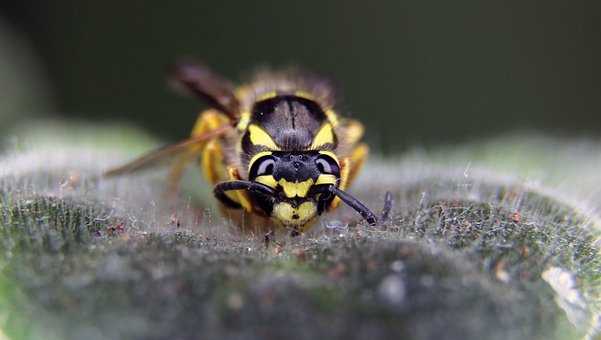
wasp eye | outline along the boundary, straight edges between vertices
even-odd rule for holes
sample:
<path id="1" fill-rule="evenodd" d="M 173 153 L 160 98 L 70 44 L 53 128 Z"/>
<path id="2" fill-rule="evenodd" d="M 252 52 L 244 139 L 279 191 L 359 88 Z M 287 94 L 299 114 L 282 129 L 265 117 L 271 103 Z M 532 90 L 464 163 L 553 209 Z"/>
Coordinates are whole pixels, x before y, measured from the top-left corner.
<path id="1" fill-rule="evenodd" d="M 339 173 L 339 168 L 336 162 L 331 157 L 324 155 L 320 155 L 316 160 L 316 165 L 320 173 L 327 174 L 335 174 Z"/>
<path id="2" fill-rule="evenodd" d="M 265 175 L 269 175 L 273 174 L 275 163 L 274 159 L 271 157 L 264 157 L 258 161 L 257 169 L 255 175 L 258 176 Z"/>

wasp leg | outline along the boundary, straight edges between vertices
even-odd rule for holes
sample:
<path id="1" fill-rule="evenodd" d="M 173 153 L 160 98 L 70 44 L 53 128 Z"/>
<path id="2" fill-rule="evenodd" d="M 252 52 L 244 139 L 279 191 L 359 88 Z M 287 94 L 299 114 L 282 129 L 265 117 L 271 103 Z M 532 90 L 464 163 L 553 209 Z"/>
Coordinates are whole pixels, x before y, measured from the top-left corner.
<path id="1" fill-rule="evenodd" d="M 203 174 L 205 178 L 209 183 L 214 184 L 219 182 L 225 179 L 224 175 L 227 173 L 223 164 L 223 154 L 220 142 L 217 140 L 212 140 L 207 143 L 203 152 L 201 156 L 201 166 Z"/>
<path id="2" fill-rule="evenodd" d="M 375 215 L 370 209 L 357 199 L 349 194 L 345 192 L 333 185 L 328 186 L 328 191 L 340 198 L 344 202 L 356 211 L 371 225 L 375 225 L 378 221 Z"/>
<path id="3" fill-rule="evenodd" d="M 350 157 L 350 162 L 351 164 L 349 169 L 348 176 L 346 184 L 348 188 L 354 181 L 368 156 L 369 150 L 368 146 L 365 144 L 359 144 L 353 151 Z"/>
<path id="4" fill-rule="evenodd" d="M 341 142 L 348 145 L 353 146 L 359 143 L 364 134 L 364 128 L 363 124 L 356 120 L 347 118 L 346 119 L 342 119 L 338 128 L 339 134 L 342 138 Z"/>
<path id="5" fill-rule="evenodd" d="M 196 155 L 202 154 L 201 163 L 202 170 L 205 177 L 209 182 L 213 184 L 221 180 L 220 175 L 224 173 L 223 169 L 220 168 L 223 156 L 219 141 L 218 139 L 213 139 L 196 147 L 196 149 L 191 151 Z M 207 110 L 202 112 L 195 124 L 192 131 L 192 136 L 201 135 L 219 128 L 219 127 L 230 124 L 229 118 L 223 114 L 215 110 Z"/>
<path id="6" fill-rule="evenodd" d="M 245 211 L 249 212 L 253 212 L 253 207 L 249 197 L 247 191 L 241 190 L 230 193 L 230 197 L 237 202 L 243 207 Z M 238 170 L 234 167 L 229 167 L 228 169 L 229 181 L 234 181 L 241 180 Z"/>
<path id="7" fill-rule="evenodd" d="M 168 189 L 167 191 L 168 197 L 175 197 L 179 190 L 179 185 L 187 165 L 197 157 L 202 154 L 203 159 L 203 172 L 208 180 L 213 183 L 218 181 L 217 174 L 222 154 L 216 138 L 212 138 L 189 146 L 187 150 L 181 154 L 170 168 L 168 178 Z M 191 136 L 192 139 L 201 136 L 206 135 L 223 127 L 229 125 L 229 119 L 224 115 L 214 110 L 208 110 L 201 113 L 194 126 Z M 204 161 L 207 159 L 211 160 L 211 162 Z"/>
<path id="8" fill-rule="evenodd" d="M 260 183 L 240 180 L 236 181 L 231 181 L 218 183 L 214 188 L 214 194 L 217 199 L 225 205 L 233 209 L 239 209 L 243 207 L 237 202 L 236 202 L 226 195 L 226 192 L 236 190 L 247 190 L 251 192 L 260 194 L 264 195 L 268 197 L 272 197 L 275 195 L 275 191 L 267 186 Z"/>
<path id="9" fill-rule="evenodd" d="M 353 151 L 349 157 L 342 159 L 341 164 L 341 168 L 340 181 L 339 188 L 344 190 L 350 186 L 356 177 L 359 171 L 367 157 L 369 149 L 366 144 L 361 144 L 353 149 Z M 340 203 L 340 198 L 335 198 L 330 205 L 330 208 L 336 208 Z"/>
<path id="10" fill-rule="evenodd" d="M 236 168 L 232 166 L 227 166 L 224 162 L 224 148 L 220 139 L 212 139 L 205 143 L 201 152 L 200 163 L 203 175 L 208 182 L 213 185 L 226 180 L 239 180 L 240 177 Z M 192 135 L 201 134 L 217 129 L 225 124 L 229 124 L 229 118 L 223 114 L 215 110 L 208 110 L 203 112 L 194 127 Z M 245 192 L 233 192 L 228 194 L 230 200 L 242 206 L 248 212 L 252 211 L 252 207 L 248 198 Z M 225 206 L 231 206 L 229 203 Z"/>
<path id="11" fill-rule="evenodd" d="M 359 142 L 364 135 L 364 127 L 359 121 L 352 119 L 342 119 L 339 128 L 339 133 L 342 144 L 352 148 L 349 157 L 349 169 L 346 181 L 346 187 L 351 185 L 366 159 L 369 151 L 367 145 Z"/>

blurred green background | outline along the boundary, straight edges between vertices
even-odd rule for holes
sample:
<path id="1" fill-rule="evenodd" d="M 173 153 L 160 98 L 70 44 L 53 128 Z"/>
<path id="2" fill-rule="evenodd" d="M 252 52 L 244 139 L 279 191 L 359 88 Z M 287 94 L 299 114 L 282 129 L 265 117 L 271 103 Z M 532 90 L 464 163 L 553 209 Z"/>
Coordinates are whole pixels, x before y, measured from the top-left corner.
<path id="1" fill-rule="evenodd" d="M 33 54 L 39 58 L 54 104 L 46 110 L 62 116 L 96 120 L 124 120 L 143 126 L 166 140 L 175 140 L 186 136 L 201 105 L 197 101 L 172 94 L 164 84 L 165 67 L 180 56 L 196 56 L 230 78 L 238 81 L 258 66 L 298 65 L 332 79 L 340 91 L 339 103 L 343 111 L 364 121 L 368 127 L 368 139 L 379 152 L 392 152 L 416 145 L 439 145 L 516 130 L 533 129 L 565 134 L 597 135 L 601 129 L 601 13 L 599 1 L 339 1 L 183 1 L 163 2 L 136 1 L 13 1 L 0 4 L 0 17 L 28 43 Z"/>

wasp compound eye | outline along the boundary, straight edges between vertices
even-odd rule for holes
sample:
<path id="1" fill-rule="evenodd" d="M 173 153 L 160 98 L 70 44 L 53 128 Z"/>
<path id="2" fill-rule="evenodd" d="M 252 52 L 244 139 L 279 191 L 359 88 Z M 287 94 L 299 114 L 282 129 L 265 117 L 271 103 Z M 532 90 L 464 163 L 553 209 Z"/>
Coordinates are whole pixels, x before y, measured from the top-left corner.
<path id="1" fill-rule="evenodd" d="M 258 176 L 269 175 L 273 174 L 276 163 L 274 158 L 271 156 L 266 156 L 257 160 L 252 166 L 249 176 L 250 178 L 254 178 Z"/>
<path id="2" fill-rule="evenodd" d="M 330 157 L 326 155 L 320 155 L 315 161 L 317 167 L 320 173 L 325 174 L 337 174 L 339 173 L 339 169 L 338 165 L 335 161 L 335 160 Z"/>
<path id="3" fill-rule="evenodd" d="M 258 176 L 272 174 L 275 166 L 275 161 L 270 157 L 266 157 L 265 159 L 261 160 L 258 166 L 256 175 Z"/>

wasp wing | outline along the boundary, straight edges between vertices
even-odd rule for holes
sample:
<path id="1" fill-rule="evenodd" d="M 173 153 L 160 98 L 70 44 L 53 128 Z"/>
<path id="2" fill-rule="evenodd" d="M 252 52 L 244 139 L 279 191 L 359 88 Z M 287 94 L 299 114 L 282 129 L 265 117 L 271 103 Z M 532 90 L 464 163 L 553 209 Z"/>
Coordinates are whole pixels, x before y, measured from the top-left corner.
<path id="1" fill-rule="evenodd" d="M 162 164 L 167 163 L 175 157 L 191 151 L 196 147 L 209 140 L 222 135 L 231 129 L 232 127 L 228 125 L 224 125 L 207 133 L 192 137 L 174 144 L 168 145 L 149 152 L 141 156 L 126 164 L 108 170 L 104 172 L 103 177 L 112 177 L 136 172 L 159 166 Z"/>
<path id="2" fill-rule="evenodd" d="M 206 100 L 209 105 L 228 115 L 231 119 L 236 120 L 238 113 L 240 104 L 235 95 L 234 86 L 226 79 L 213 72 L 207 67 L 199 63 L 187 62 L 180 62 L 172 67 L 168 80 L 171 85 L 176 89 L 182 89 L 186 92 L 191 93 L 202 99 Z"/>

